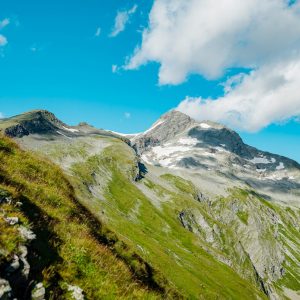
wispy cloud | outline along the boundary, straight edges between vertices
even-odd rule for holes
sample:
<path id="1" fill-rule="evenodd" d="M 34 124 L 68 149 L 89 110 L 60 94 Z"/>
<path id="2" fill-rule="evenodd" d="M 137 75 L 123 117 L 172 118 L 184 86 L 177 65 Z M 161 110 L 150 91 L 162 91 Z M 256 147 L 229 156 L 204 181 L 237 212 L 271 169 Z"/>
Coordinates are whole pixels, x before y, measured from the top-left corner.
<path id="1" fill-rule="evenodd" d="M 1 47 L 5 46 L 8 42 L 6 37 L 4 35 L 0 34 L 0 47 Z"/>
<path id="2" fill-rule="evenodd" d="M 114 64 L 113 66 L 112 64 L 112 73 L 117 73 L 118 69 L 118 66 Z"/>
<path id="3" fill-rule="evenodd" d="M 1 30 L 10 24 L 10 20 L 7 18 L 6 18 L 0 21 L 0 30 Z M 0 34 L 0 47 L 2 47 L 6 45 L 7 45 L 8 41 L 6 37 L 2 34 Z M 1 57 L 3 54 L 2 52 L 2 54 Z"/>
<path id="4" fill-rule="evenodd" d="M 38 45 L 38 43 L 34 43 L 29 49 L 30 51 L 34 53 L 39 52 L 43 50 L 45 46 Z"/>
<path id="5" fill-rule="evenodd" d="M 0 22 L 0 29 L 2 29 L 8 25 L 10 24 L 10 19 L 8 18 L 6 18 L 1 21 Z"/>
<path id="6" fill-rule="evenodd" d="M 96 30 L 95 35 L 95 37 L 99 37 L 101 34 L 101 29 L 99 26 Z"/>
<path id="7" fill-rule="evenodd" d="M 124 116 L 126 119 L 130 119 L 131 117 L 131 113 L 127 112 L 126 113 L 125 111 Z"/>
<path id="8" fill-rule="evenodd" d="M 119 11 L 116 16 L 114 26 L 110 35 L 110 37 L 115 37 L 120 33 L 125 30 L 126 26 L 130 20 L 130 18 L 136 11 L 138 7 L 137 5 L 134 5 L 131 9 L 123 11 Z"/>

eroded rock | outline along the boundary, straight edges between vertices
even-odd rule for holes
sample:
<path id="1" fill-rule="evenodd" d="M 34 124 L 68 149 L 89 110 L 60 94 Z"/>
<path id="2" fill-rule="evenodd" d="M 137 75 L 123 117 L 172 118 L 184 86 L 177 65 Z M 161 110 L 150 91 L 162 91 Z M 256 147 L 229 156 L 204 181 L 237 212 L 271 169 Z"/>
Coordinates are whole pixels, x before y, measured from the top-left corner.
<path id="1" fill-rule="evenodd" d="M 26 240 L 30 241 L 36 239 L 36 235 L 29 229 L 24 226 L 20 226 L 18 229 L 20 233 L 21 236 Z"/>
<path id="2" fill-rule="evenodd" d="M 1 279 L 0 277 L 0 299 L 3 300 L 7 300 L 11 299 L 12 289 L 8 281 L 4 279 Z"/>
<path id="3" fill-rule="evenodd" d="M 34 288 L 31 295 L 31 299 L 34 300 L 44 300 L 45 298 L 46 291 L 44 285 L 43 287 L 43 283 L 38 283 Z"/>
<path id="4" fill-rule="evenodd" d="M 84 300 L 83 290 L 79 287 L 78 286 L 68 285 L 68 292 L 69 290 L 72 294 L 73 299 L 76 300 Z"/>

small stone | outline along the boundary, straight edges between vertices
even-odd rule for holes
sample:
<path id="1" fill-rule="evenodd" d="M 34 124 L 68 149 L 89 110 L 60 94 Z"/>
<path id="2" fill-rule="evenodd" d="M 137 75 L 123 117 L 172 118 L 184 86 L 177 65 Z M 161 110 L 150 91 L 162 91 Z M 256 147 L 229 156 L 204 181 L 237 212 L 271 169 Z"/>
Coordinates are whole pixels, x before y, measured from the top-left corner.
<path id="1" fill-rule="evenodd" d="M 1 190 L 0 192 L 0 204 L 6 203 L 11 204 L 12 202 L 12 198 L 10 197 L 8 197 L 2 194 L 1 196 Z"/>
<path id="2" fill-rule="evenodd" d="M 0 299 L 3 300 L 7 300 L 11 299 L 11 294 L 12 290 L 8 281 L 0 278 Z"/>
<path id="3" fill-rule="evenodd" d="M 27 257 L 28 251 L 26 246 L 20 246 L 19 249 L 21 254 L 20 255 L 20 259 L 23 264 L 22 273 L 26 279 L 27 278 L 28 278 L 30 271 L 30 265 L 27 260 Z"/>
<path id="4" fill-rule="evenodd" d="M 46 291 L 43 285 L 43 283 L 38 283 L 34 288 L 31 295 L 31 299 L 34 300 L 44 300 L 45 298 Z"/>
<path id="5" fill-rule="evenodd" d="M 36 237 L 36 236 L 31 230 L 26 228 L 27 227 L 22 226 L 21 225 L 18 229 L 20 233 L 21 236 L 26 240 L 30 241 L 35 239 Z"/>
<path id="6" fill-rule="evenodd" d="M 72 296 L 74 300 L 84 300 L 83 290 L 80 287 L 76 286 L 68 285 L 68 291 L 72 292 Z"/>
<path id="7" fill-rule="evenodd" d="M 6 217 L 5 220 L 8 224 L 12 226 L 18 224 L 19 222 L 19 218 L 17 217 Z"/>

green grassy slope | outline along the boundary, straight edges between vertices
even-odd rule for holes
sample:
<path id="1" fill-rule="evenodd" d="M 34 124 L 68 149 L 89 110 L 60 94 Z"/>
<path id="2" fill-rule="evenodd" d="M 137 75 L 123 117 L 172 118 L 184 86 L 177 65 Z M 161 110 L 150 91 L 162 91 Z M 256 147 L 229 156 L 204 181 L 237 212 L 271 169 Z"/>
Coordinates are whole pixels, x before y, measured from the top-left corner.
<path id="1" fill-rule="evenodd" d="M 4 275 L 4 267 L 12 258 L 14 254 L 19 254 L 19 245 L 26 244 L 29 250 L 28 259 L 31 265 L 28 282 L 43 282 L 47 292 L 47 298 L 54 299 L 69 299 L 70 295 L 67 290 L 67 284 L 78 286 L 84 290 L 86 299 L 158 299 L 163 298 L 158 288 L 148 286 L 139 279 L 139 274 L 133 274 L 127 264 L 112 251 L 103 232 L 107 233 L 101 226 L 75 199 L 73 189 L 60 169 L 49 162 L 21 150 L 8 138 L 0 137 L 0 187 L 1 195 L 13 199 L 10 203 L 1 203 L 0 228 L 0 277 Z M 33 230 L 37 237 L 31 242 L 26 242 L 18 233 L 19 226 L 24 226 Z M 4 220 L 4 216 L 9 217 L 19 217 L 19 224 L 10 227 Z M 24 296 L 26 287 L 15 286 L 18 296 Z"/>
<path id="2" fill-rule="evenodd" d="M 175 183 L 183 190 L 180 194 L 174 190 L 168 190 L 146 179 L 139 183 L 144 185 L 161 199 L 169 199 L 162 202 L 160 208 L 154 205 L 152 201 L 137 186 L 133 179 L 136 177 L 136 160 L 134 152 L 125 144 L 120 141 L 114 140 L 112 145 L 99 154 L 91 156 L 85 161 L 73 164 L 71 170 L 73 175 L 71 180 L 76 188 L 78 197 L 112 230 L 118 233 L 118 238 L 130 245 L 156 269 L 161 270 L 162 274 L 186 297 L 190 299 L 264 299 L 265 295 L 260 290 L 254 279 L 247 280 L 238 275 L 233 269 L 215 259 L 212 252 L 204 250 L 205 247 L 209 248 L 208 244 L 201 240 L 193 233 L 185 229 L 181 224 L 178 215 L 184 207 L 190 208 L 194 206 L 200 209 L 200 204 L 193 198 L 194 188 L 182 182 Z M 99 179 L 105 177 L 106 184 L 99 189 Z M 167 180 L 170 178 L 163 178 L 160 180 Z M 155 279 L 159 282 L 159 278 Z"/>

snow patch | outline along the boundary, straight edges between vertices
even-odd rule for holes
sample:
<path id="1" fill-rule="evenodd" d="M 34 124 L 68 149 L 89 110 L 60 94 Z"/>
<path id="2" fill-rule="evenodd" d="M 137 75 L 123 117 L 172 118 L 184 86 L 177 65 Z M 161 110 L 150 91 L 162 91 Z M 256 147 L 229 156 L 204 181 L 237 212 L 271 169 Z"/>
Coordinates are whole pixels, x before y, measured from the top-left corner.
<path id="1" fill-rule="evenodd" d="M 276 160 L 273 158 L 270 160 L 265 157 L 266 156 L 263 156 L 259 157 L 254 157 L 253 159 L 249 160 L 247 160 L 254 164 L 267 164 L 274 163 Z"/>
<path id="2" fill-rule="evenodd" d="M 159 146 L 153 147 L 152 152 L 158 157 L 168 156 L 174 153 L 179 152 L 186 152 L 191 150 L 191 147 L 187 146 L 183 146 L 177 145 L 179 146 L 173 146 L 165 147 Z"/>
<path id="3" fill-rule="evenodd" d="M 68 128 L 64 126 L 63 125 L 63 129 L 73 133 L 75 132 L 79 132 L 79 130 L 77 129 L 72 128 Z"/>
<path id="4" fill-rule="evenodd" d="M 60 131 L 56 131 L 57 133 L 69 139 L 73 139 L 70 137 L 69 137 L 61 132 Z"/>
<path id="5" fill-rule="evenodd" d="M 276 170 L 281 170 L 285 169 L 284 163 L 280 162 L 278 166 L 277 165 Z"/>
<path id="6" fill-rule="evenodd" d="M 153 124 L 154 125 L 143 133 L 146 134 L 148 133 L 163 123 L 164 123 L 164 120 L 158 120 L 157 122 Z"/>
<path id="7" fill-rule="evenodd" d="M 198 144 L 198 139 L 190 137 L 182 137 L 184 138 L 180 138 L 178 141 L 179 144 L 186 145 L 194 146 Z"/>
<path id="8" fill-rule="evenodd" d="M 212 127 L 208 124 L 206 123 L 200 123 L 200 127 L 204 129 L 208 129 Z"/>
<path id="9" fill-rule="evenodd" d="M 257 169 L 255 170 L 259 173 L 262 173 L 266 171 L 266 169 Z"/>
<path id="10" fill-rule="evenodd" d="M 129 136 L 134 137 L 139 135 L 143 133 L 138 133 L 126 134 L 110 130 L 106 130 L 114 134 L 116 134 L 120 136 L 128 137 Z"/>

